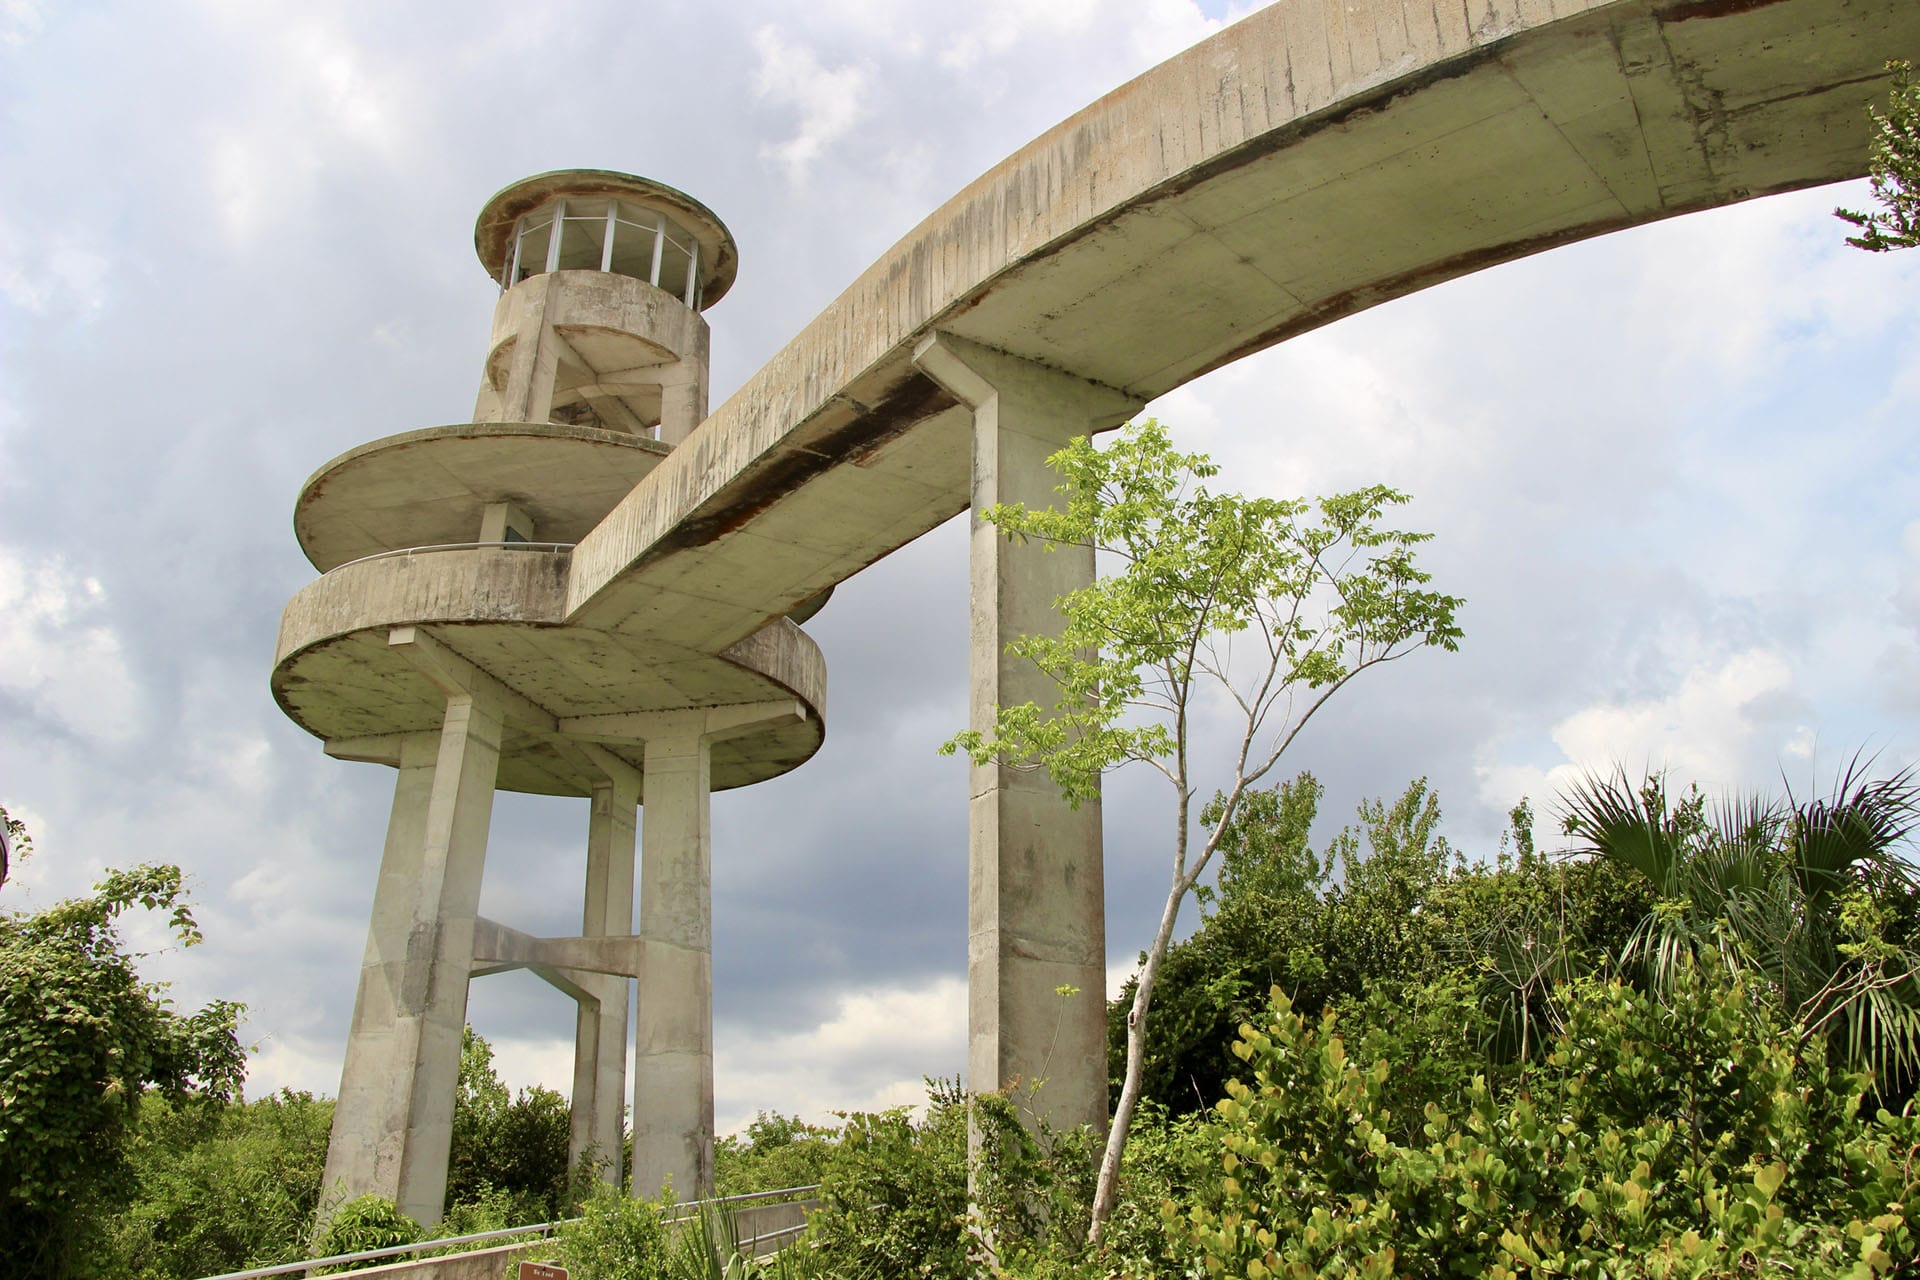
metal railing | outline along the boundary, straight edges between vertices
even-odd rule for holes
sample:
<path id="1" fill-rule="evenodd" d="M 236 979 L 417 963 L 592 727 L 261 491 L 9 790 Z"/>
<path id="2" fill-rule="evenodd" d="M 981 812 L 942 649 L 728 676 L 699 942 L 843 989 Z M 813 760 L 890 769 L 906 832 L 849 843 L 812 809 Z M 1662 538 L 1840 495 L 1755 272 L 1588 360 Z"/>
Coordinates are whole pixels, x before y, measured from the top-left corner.
<path id="1" fill-rule="evenodd" d="M 459 550 L 484 549 L 506 549 L 526 551 L 544 551 L 554 555 L 572 551 L 577 544 L 557 542 L 481 541 L 429 545 L 395 549 L 373 553 L 344 562 L 328 572 L 334 572 L 352 565 L 389 558 L 406 557 L 422 554 Z"/>
<path id="2" fill-rule="evenodd" d="M 582 1220 L 577 1218 L 515 1227 L 266 1266 L 208 1277 L 204 1280 L 253 1280 L 308 1271 L 323 1266 L 372 1261 L 484 1242 L 497 1242 L 522 1237 L 547 1238 L 559 1227 Z M 668 1227 L 686 1223 L 710 1208 L 754 1207 L 751 1202 L 769 1201 L 776 1197 L 797 1197 L 820 1190 L 817 1184 L 729 1196 L 679 1204 L 661 1219 Z M 807 1224 L 803 1222 L 735 1241 L 736 1250 L 751 1247 L 757 1257 L 762 1243 L 801 1232 Z M 806 1199 L 796 1199 L 787 1203 L 806 1204 Z"/>

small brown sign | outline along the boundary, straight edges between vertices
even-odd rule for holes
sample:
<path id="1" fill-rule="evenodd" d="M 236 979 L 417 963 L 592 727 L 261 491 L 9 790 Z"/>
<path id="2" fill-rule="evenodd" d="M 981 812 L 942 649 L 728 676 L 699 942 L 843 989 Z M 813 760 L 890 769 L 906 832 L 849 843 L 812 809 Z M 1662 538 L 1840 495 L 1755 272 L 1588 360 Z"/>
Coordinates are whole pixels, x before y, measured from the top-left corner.
<path id="1" fill-rule="evenodd" d="M 565 1267 L 547 1263 L 524 1261 L 519 1264 L 518 1280 L 569 1280 L 569 1272 Z"/>

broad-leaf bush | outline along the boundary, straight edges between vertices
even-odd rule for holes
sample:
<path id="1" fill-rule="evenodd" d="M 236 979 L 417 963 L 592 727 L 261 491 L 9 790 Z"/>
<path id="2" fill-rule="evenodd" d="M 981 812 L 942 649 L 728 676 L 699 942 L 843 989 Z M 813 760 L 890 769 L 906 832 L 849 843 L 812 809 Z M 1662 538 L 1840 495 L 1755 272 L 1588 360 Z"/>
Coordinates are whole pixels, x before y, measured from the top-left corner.
<path id="1" fill-rule="evenodd" d="M 108 1225 L 108 1243 L 98 1255 L 100 1274 L 151 1280 L 175 1280 L 304 1259 L 320 1196 L 322 1173 L 333 1108 L 331 1101 L 300 1092 L 285 1091 L 255 1102 L 220 1105 L 196 1101 L 173 1105 L 152 1097 L 143 1102 L 130 1153 L 134 1191 L 130 1202 Z"/>
<path id="2" fill-rule="evenodd" d="M 1190 1206 L 1163 1205 L 1169 1230 L 1183 1235 L 1206 1274 L 1238 1277 L 1455 1275 L 1744 1276 L 1763 1273 L 1868 1278 L 1914 1264 L 1917 1248 L 1906 1214 L 1920 1151 L 1920 1125 L 1910 1116 L 1858 1116 L 1867 1078 L 1828 1066 L 1820 1041 L 1802 1041 L 1739 979 L 1686 963 L 1663 1001 L 1614 982 L 1582 981 L 1566 993 L 1566 1025 L 1542 1060 L 1523 1064 L 1511 1084 L 1496 1088 L 1479 1077 L 1455 1103 L 1428 1099 L 1414 1140 L 1389 1100 L 1388 1081 L 1406 1062 L 1386 1055 L 1370 1062 L 1350 1055 L 1334 1012 L 1310 1024 L 1277 989 L 1260 1024 L 1244 1026 L 1234 1050 L 1252 1069 L 1216 1107 L 1217 1175 Z"/>
<path id="3" fill-rule="evenodd" d="M 551 1252 L 580 1280 L 655 1280 L 663 1274 L 671 1242 L 657 1206 L 648 1201 L 634 1200 L 604 1183 L 596 1183 L 580 1210 L 581 1216 L 560 1227 L 557 1248 Z"/>
<path id="4" fill-rule="evenodd" d="M 173 1010 L 160 985 L 143 982 L 117 934 L 118 917 L 136 908 L 163 912 L 182 946 L 200 940 L 177 867 L 161 865 L 109 872 L 90 896 L 64 901 L 35 914 L 0 913 L 0 1274 L 20 1278 L 65 1276 L 88 1261 L 104 1222 L 129 1194 L 128 1147 L 143 1096 L 229 1098 L 238 1088 L 245 1062 L 234 1029 L 241 1006 L 217 1001 L 190 1015 Z"/>
<path id="5" fill-rule="evenodd" d="M 835 1128 L 806 1123 L 797 1117 L 761 1112 L 742 1135 L 723 1135 L 715 1142 L 715 1174 L 717 1194 L 725 1196 L 817 1185 L 838 1144 L 839 1131 Z"/>
<path id="6" fill-rule="evenodd" d="M 814 1214 L 806 1243 L 826 1255 L 846 1274 L 869 1274 L 877 1280 L 914 1280 L 970 1274 L 967 1210 L 967 1110 L 965 1098 L 955 1086 L 942 1082 L 931 1087 L 924 1116 L 917 1120 L 907 1108 L 846 1115 L 835 1157 L 824 1171 L 820 1191 L 823 1207 Z"/>
<path id="7" fill-rule="evenodd" d="M 421 1226 L 401 1211 L 392 1199 L 370 1194 L 348 1200 L 330 1212 L 325 1227 L 313 1243 L 314 1257 L 333 1257 L 410 1244 L 421 1239 Z M 340 1264 L 323 1270 L 322 1274 L 360 1269 L 377 1265 L 382 1259 Z"/>

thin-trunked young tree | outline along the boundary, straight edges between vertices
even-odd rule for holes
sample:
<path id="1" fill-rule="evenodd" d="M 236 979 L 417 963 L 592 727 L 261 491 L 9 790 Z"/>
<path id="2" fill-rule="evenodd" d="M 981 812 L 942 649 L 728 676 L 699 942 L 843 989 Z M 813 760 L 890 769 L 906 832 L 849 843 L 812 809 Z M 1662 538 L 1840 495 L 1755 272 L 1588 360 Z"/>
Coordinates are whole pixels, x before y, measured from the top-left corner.
<path id="1" fill-rule="evenodd" d="M 1101 1164 L 1088 1243 L 1098 1245 L 1114 1207 L 1120 1163 L 1141 1089 L 1148 1015 L 1157 974 L 1171 940 L 1180 905 L 1202 875 L 1249 789 L 1269 774 L 1317 710 L 1359 673 L 1427 646 L 1457 649 L 1459 599 L 1428 590 L 1413 549 L 1431 536 L 1381 527 L 1384 512 L 1409 498 L 1380 485 L 1309 502 L 1212 493 L 1205 484 L 1219 469 L 1203 455 L 1178 453 L 1161 425 L 1149 418 L 1127 428 L 1105 449 L 1078 438 L 1048 460 L 1060 476 L 1061 508 L 997 505 L 979 514 L 1013 540 L 1095 548 L 1116 570 L 1055 602 L 1064 624 L 1059 634 L 1024 636 L 1010 647 L 1058 682 L 1060 698 L 1050 709 L 1033 703 L 998 707 L 991 732 L 960 732 L 942 750 L 965 750 L 974 762 L 1044 769 L 1073 806 L 1096 795 L 1100 774 L 1124 764 L 1141 763 L 1165 776 L 1175 796 L 1171 883 L 1159 924 L 1140 971 L 1128 1020 L 1127 1069 Z M 1231 768 L 1200 832 L 1194 829 L 1193 726 L 1196 692 L 1211 685 L 1223 693 L 1240 729 Z"/>

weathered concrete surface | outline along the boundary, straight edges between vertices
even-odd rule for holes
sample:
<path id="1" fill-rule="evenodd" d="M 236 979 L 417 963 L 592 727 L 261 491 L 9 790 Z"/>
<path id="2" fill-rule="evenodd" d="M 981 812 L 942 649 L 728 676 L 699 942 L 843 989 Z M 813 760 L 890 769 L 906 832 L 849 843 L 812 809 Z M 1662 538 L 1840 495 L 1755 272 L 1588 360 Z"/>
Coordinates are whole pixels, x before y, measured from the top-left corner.
<path id="1" fill-rule="evenodd" d="M 546 1239 L 528 1243 L 518 1242 L 441 1257 L 408 1259 L 356 1269 L 352 1274 L 358 1280 L 498 1280 L 516 1275 L 518 1263 L 549 1261 L 559 1256 L 553 1243 Z"/>
<path id="2" fill-rule="evenodd" d="M 712 1196 L 714 1184 L 710 778 L 713 743 L 804 713 L 804 708 L 792 701 L 755 708 L 696 710 L 660 714 L 626 729 L 645 738 L 643 769 L 649 798 L 641 839 L 641 931 L 647 957 L 639 982 L 635 1036 L 631 1185 L 636 1196 L 657 1197 L 666 1182 L 679 1198 Z"/>
<path id="3" fill-rule="evenodd" d="M 1496 263 L 1675 214 L 1859 174 L 1866 160 L 1865 106 L 1883 91 L 1885 59 L 1920 54 L 1920 5 L 1910 0 L 1282 0 L 1097 101 L 982 176 L 890 250 L 646 477 L 575 549 L 568 572 L 566 620 L 625 637 L 677 637 L 674 599 L 703 609 L 707 645 L 748 632 L 980 500 L 1051 496 L 1034 470 L 1065 416 L 1017 413 L 1025 440 L 981 420 L 982 391 L 922 360 L 931 338 L 969 341 L 1122 402 L 1143 403 L 1212 368 L 1367 307 Z M 1097 831 L 1007 778 L 974 774 L 971 1083 L 978 1088 L 1032 1075 L 1053 1029 L 1047 973 L 1083 969 L 1091 904 L 1066 872 L 1098 878 Z M 1022 574 L 975 546 L 975 725 L 987 700 L 1029 693 L 989 650 L 1032 622 Z M 1091 1115 L 1092 1085 L 1062 1091 L 1062 1120 Z M 1053 1059 L 1103 1058 L 1088 1040 Z M 1023 459 L 982 467 L 983 447 Z"/>
<path id="4" fill-rule="evenodd" d="M 969 802 L 969 1083 L 975 1089 L 1041 1087 L 1037 1105 L 1056 1125 L 1104 1128 L 1108 1117 L 1105 996 L 1104 885 L 1101 812 L 1097 797 L 1071 809 L 1045 772 L 991 764 L 971 769 Z M 1071 439 L 1116 425 L 1141 406 L 1110 390 L 949 336 L 927 338 L 916 349 L 917 364 L 971 410 L 973 422 L 972 506 L 977 511 L 1001 502 L 1051 508 L 1060 502 L 1046 459 Z M 1093 550 L 1021 545 L 976 518 L 971 537 L 970 727 L 990 734 L 998 706 L 1056 702 L 1059 688 L 1030 662 L 1007 652 L 1020 636 L 1059 633 L 1055 599 L 1094 581 Z"/>
<path id="5" fill-rule="evenodd" d="M 590 1158 L 608 1183 L 619 1185 L 625 1110 L 629 976 L 638 976 L 639 969 L 619 976 L 579 974 L 575 979 L 586 987 L 589 998 L 578 1001 L 574 1080 L 570 1096 L 570 1165 L 577 1169 Z M 636 808 L 642 787 L 640 774 L 595 754 L 606 775 L 594 788 L 590 798 L 587 872 L 582 915 L 582 939 L 627 941 L 632 936 L 637 840 Z"/>
<path id="6" fill-rule="evenodd" d="M 738 271 L 737 246 L 716 213 L 692 196 L 657 181 L 616 171 L 572 169 L 539 174 L 513 182 L 490 198 L 477 219 L 474 232 L 475 251 L 491 277 L 500 281 L 512 250 L 512 237 L 519 218 L 562 196 L 612 197 L 662 209 L 699 241 L 704 308 L 712 306 L 731 288 Z"/>
<path id="7" fill-rule="evenodd" d="M 570 738 L 621 747 L 620 723 L 655 711 L 797 697 L 811 713 L 761 734 L 725 763 L 734 739 L 709 743 L 712 785 L 791 769 L 816 746 L 825 669 L 783 630 L 780 616 L 991 492 L 1030 492 L 1002 461 L 985 490 L 975 460 L 980 398 L 914 365 L 915 349 L 935 333 L 980 344 L 1124 402 L 1143 402 L 1244 354 L 1430 284 L 1568 242 L 1679 213 L 1857 174 L 1865 161 L 1865 106 L 1882 92 L 1884 59 L 1920 56 L 1920 4 L 1910 0 L 1282 0 L 1067 119 L 963 191 L 890 251 L 625 496 L 548 576 L 485 562 L 324 578 L 291 605 L 275 668 L 275 696 L 338 755 L 399 762 L 433 699 L 392 658 L 391 634 L 421 624 L 449 654 L 498 683 L 502 785 L 585 795 L 595 775 Z M 1029 892 L 1008 837 L 1025 821 L 1080 848 L 1084 835 L 998 791 L 990 866 L 1001 911 Z M 651 1037 L 684 1111 L 712 1036 L 684 1007 L 654 1006 L 673 1025 Z M 538 179 L 497 196 L 475 237 L 496 271 L 515 199 L 545 199 Z M 1031 1061 L 1040 1033 L 1025 1014 L 1004 1018 L 995 1063 Z M 676 1118 L 647 1141 L 702 1163 L 693 1129 Z M 704 981 L 699 946 L 676 944 L 689 990 Z M 1017 592 L 993 605 L 1003 632 L 1024 608 Z M 704 860 L 696 821 L 674 858 Z M 577 675 L 613 673 L 614 699 Z M 546 352 L 558 386 L 564 350 Z M 997 429 L 984 437 L 1032 453 Z"/>
<path id="8" fill-rule="evenodd" d="M 564 621 L 568 549 L 705 416 L 709 332 L 696 307 L 719 298 L 733 278 L 732 239 L 708 210 L 671 189 L 630 175 L 580 170 L 526 179 L 490 200 L 475 234 L 482 258 L 504 283 L 474 423 L 401 434 L 347 452 L 310 478 L 296 510 L 296 531 L 322 575 L 284 609 L 271 685 L 284 710 L 339 757 L 393 764 L 399 777 L 329 1151 L 327 1182 L 351 1194 L 382 1193 L 424 1224 L 440 1216 L 469 979 L 525 966 L 577 1001 L 570 1149 L 576 1164 L 590 1154 L 618 1181 L 630 980 L 640 980 L 635 1166 L 651 1189 L 670 1176 L 681 1193 L 711 1191 L 713 1133 L 709 792 L 791 770 L 821 745 L 826 672 L 817 647 L 786 617 L 735 635 L 730 612 L 677 595 L 634 607 L 663 623 L 652 636 L 623 636 Z M 540 939 L 476 916 L 493 791 L 497 788 L 592 796 L 581 935 Z M 637 803 L 647 804 L 644 938 L 632 935 Z M 547 237 L 539 265 L 507 272 L 506 245 L 529 210 L 523 247 Z M 679 297 L 663 288 L 669 238 L 677 237 Z M 622 260 L 622 226 L 638 236 Z"/>
<path id="9" fill-rule="evenodd" d="M 1282 0 L 1129 83 L 1048 132 L 969 186 L 896 245 L 721 407 L 578 547 L 569 584 L 569 619 L 645 633 L 661 624 L 636 610 L 661 592 L 729 601 L 737 634 L 884 555 L 967 505 L 967 434 L 950 396 L 911 367 L 912 344 L 938 328 L 1147 400 L 1239 356 L 1427 285 L 1542 249 L 1687 211 L 1859 174 L 1865 161 L 1865 105 L 1883 91 L 1885 58 L 1920 55 L 1920 4 L 1892 0 Z M 742 568 L 770 564 L 780 571 L 757 579 Z"/>
<path id="10" fill-rule="evenodd" d="M 535 276 L 504 292 L 496 304 L 492 341 L 474 415 L 478 421 L 543 421 L 583 409 L 607 428 L 639 434 L 658 427 L 661 440 L 670 444 L 683 439 L 706 416 L 710 335 L 705 320 L 676 297 L 639 279 L 595 270 L 567 270 Z"/>
<path id="11" fill-rule="evenodd" d="M 714 785 L 722 790 L 779 775 L 809 758 L 822 743 L 827 671 L 817 646 L 799 627 L 781 617 L 736 643 L 706 645 L 704 616 L 689 606 L 679 616 L 690 640 L 620 635 L 561 623 L 566 553 L 491 547 L 386 557 L 344 565 L 303 587 L 283 611 L 271 688 L 284 711 L 341 757 L 392 762 L 399 735 L 434 727 L 441 713 L 438 691 L 387 643 L 393 627 L 417 626 L 521 696 L 528 713 L 509 715 L 501 765 L 501 788 L 547 794 L 588 795 L 601 773 L 563 740 L 568 735 L 605 738 L 606 717 L 698 706 L 755 705 L 770 699 L 799 698 L 811 714 L 714 747 Z M 616 744 L 614 751 L 637 768 L 638 752 Z"/>
<path id="12" fill-rule="evenodd" d="M 447 689 L 441 733 L 408 734 L 402 749 L 393 806 L 329 1147 L 323 1184 L 387 1196 L 417 1222 L 438 1222 L 443 1207 L 453 1111 L 474 935 L 499 750 L 500 709 L 470 689 Z"/>
<path id="13" fill-rule="evenodd" d="M 508 497 L 518 503 L 533 522 L 531 541 L 573 543 L 590 531 L 670 449 L 665 443 L 625 433 L 546 422 L 477 422 L 414 430 L 357 446 L 320 467 L 303 486 L 294 514 L 295 533 L 308 559 L 323 573 L 349 561 L 395 549 L 472 542 L 483 533 L 475 514 L 488 504 Z"/>

